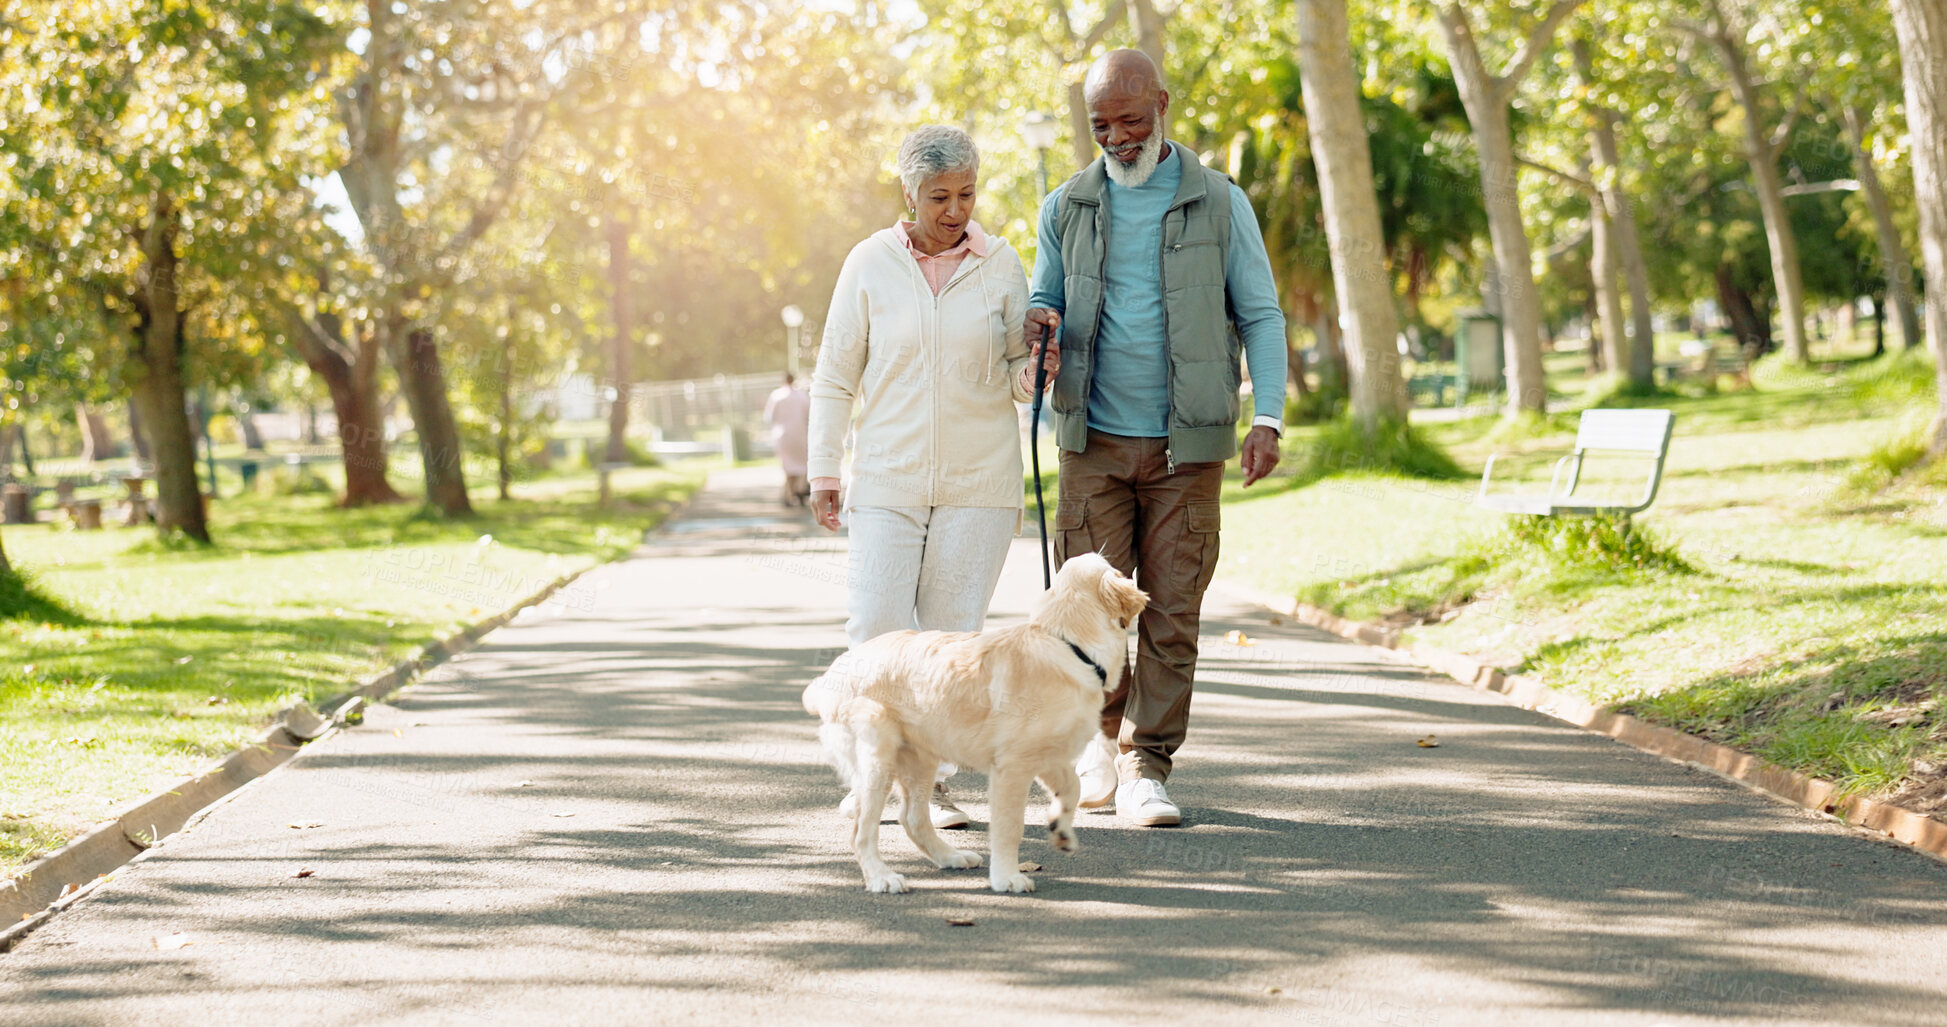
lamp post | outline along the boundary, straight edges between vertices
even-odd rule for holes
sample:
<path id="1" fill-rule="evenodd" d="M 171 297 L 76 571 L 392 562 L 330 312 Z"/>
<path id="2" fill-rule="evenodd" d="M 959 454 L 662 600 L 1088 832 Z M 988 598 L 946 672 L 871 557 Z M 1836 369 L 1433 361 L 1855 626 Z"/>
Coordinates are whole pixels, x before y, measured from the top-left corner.
<path id="1" fill-rule="evenodd" d="M 804 313 L 796 304 L 783 307 L 779 314 L 787 332 L 787 370 L 794 379 L 800 374 L 799 331 L 804 322 Z"/>
<path id="2" fill-rule="evenodd" d="M 1056 118 L 1044 112 L 1034 111 L 1025 115 L 1020 127 L 1026 142 L 1037 151 L 1040 193 L 1044 199 L 1049 191 L 1046 156 L 1049 149 L 1055 145 L 1058 128 Z"/>

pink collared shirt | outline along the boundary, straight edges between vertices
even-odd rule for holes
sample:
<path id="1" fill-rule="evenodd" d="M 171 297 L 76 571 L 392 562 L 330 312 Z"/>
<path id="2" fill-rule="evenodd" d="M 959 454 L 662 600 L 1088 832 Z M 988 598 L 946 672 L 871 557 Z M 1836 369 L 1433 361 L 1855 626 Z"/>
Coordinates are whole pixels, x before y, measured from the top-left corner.
<path id="1" fill-rule="evenodd" d="M 902 220 L 896 224 L 909 252 L 913 256 L 935 297 L 952 277 L 969 253 L 983 257 L 987 255 L 987 237 L 977 222 L 968 222 L 964 237 L 959 243 L 936 255 L 928 255 L 920 251 L 912 240 L 910 229 L 915 222 Z"/>

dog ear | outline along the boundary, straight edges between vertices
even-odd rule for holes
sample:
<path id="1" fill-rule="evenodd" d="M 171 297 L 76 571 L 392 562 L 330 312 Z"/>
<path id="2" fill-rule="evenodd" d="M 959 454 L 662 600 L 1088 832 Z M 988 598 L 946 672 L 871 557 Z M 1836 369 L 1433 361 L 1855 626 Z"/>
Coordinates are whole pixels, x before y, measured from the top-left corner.
<path id="1" fill-rule="evenodd" d="M 1105 571 L 1098 579 L 1098 586 L 1104 606 L 1125 627 L 1147 606 L 1148 596 L 1130 580 L 1111 568 Z"/>

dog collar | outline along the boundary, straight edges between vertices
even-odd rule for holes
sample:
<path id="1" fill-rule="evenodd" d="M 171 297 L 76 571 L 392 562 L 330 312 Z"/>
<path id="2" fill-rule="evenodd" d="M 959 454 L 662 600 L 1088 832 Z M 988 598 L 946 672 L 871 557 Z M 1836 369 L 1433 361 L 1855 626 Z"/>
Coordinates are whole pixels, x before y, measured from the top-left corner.
<path id="1" fill-rule="evenodd" d="M 1091 667 L 1097 675 L 1102 687 L 1107 688 L 1107 676 L 1106 669 L 1090 657 L 1087 653 L 1074 643 L 1063 639 L 1076 656 Z"/>

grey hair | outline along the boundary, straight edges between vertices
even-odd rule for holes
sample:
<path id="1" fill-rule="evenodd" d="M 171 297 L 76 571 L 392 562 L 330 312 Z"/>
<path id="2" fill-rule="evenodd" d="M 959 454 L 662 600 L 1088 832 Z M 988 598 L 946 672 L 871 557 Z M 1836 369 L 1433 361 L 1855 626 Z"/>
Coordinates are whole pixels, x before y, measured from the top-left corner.
<path id="1" fill-rule="evenodd" d="M 900 145 L 897 156 L 898 171 L 904 190 L 915 195 L 925 182 L 941 174 L 967 172 L 978 175 L 979 159 L 977 148 L 969 135 L 960 129 L 945 125 L 930 125 L 919 128 L 908 135 Z"/>

